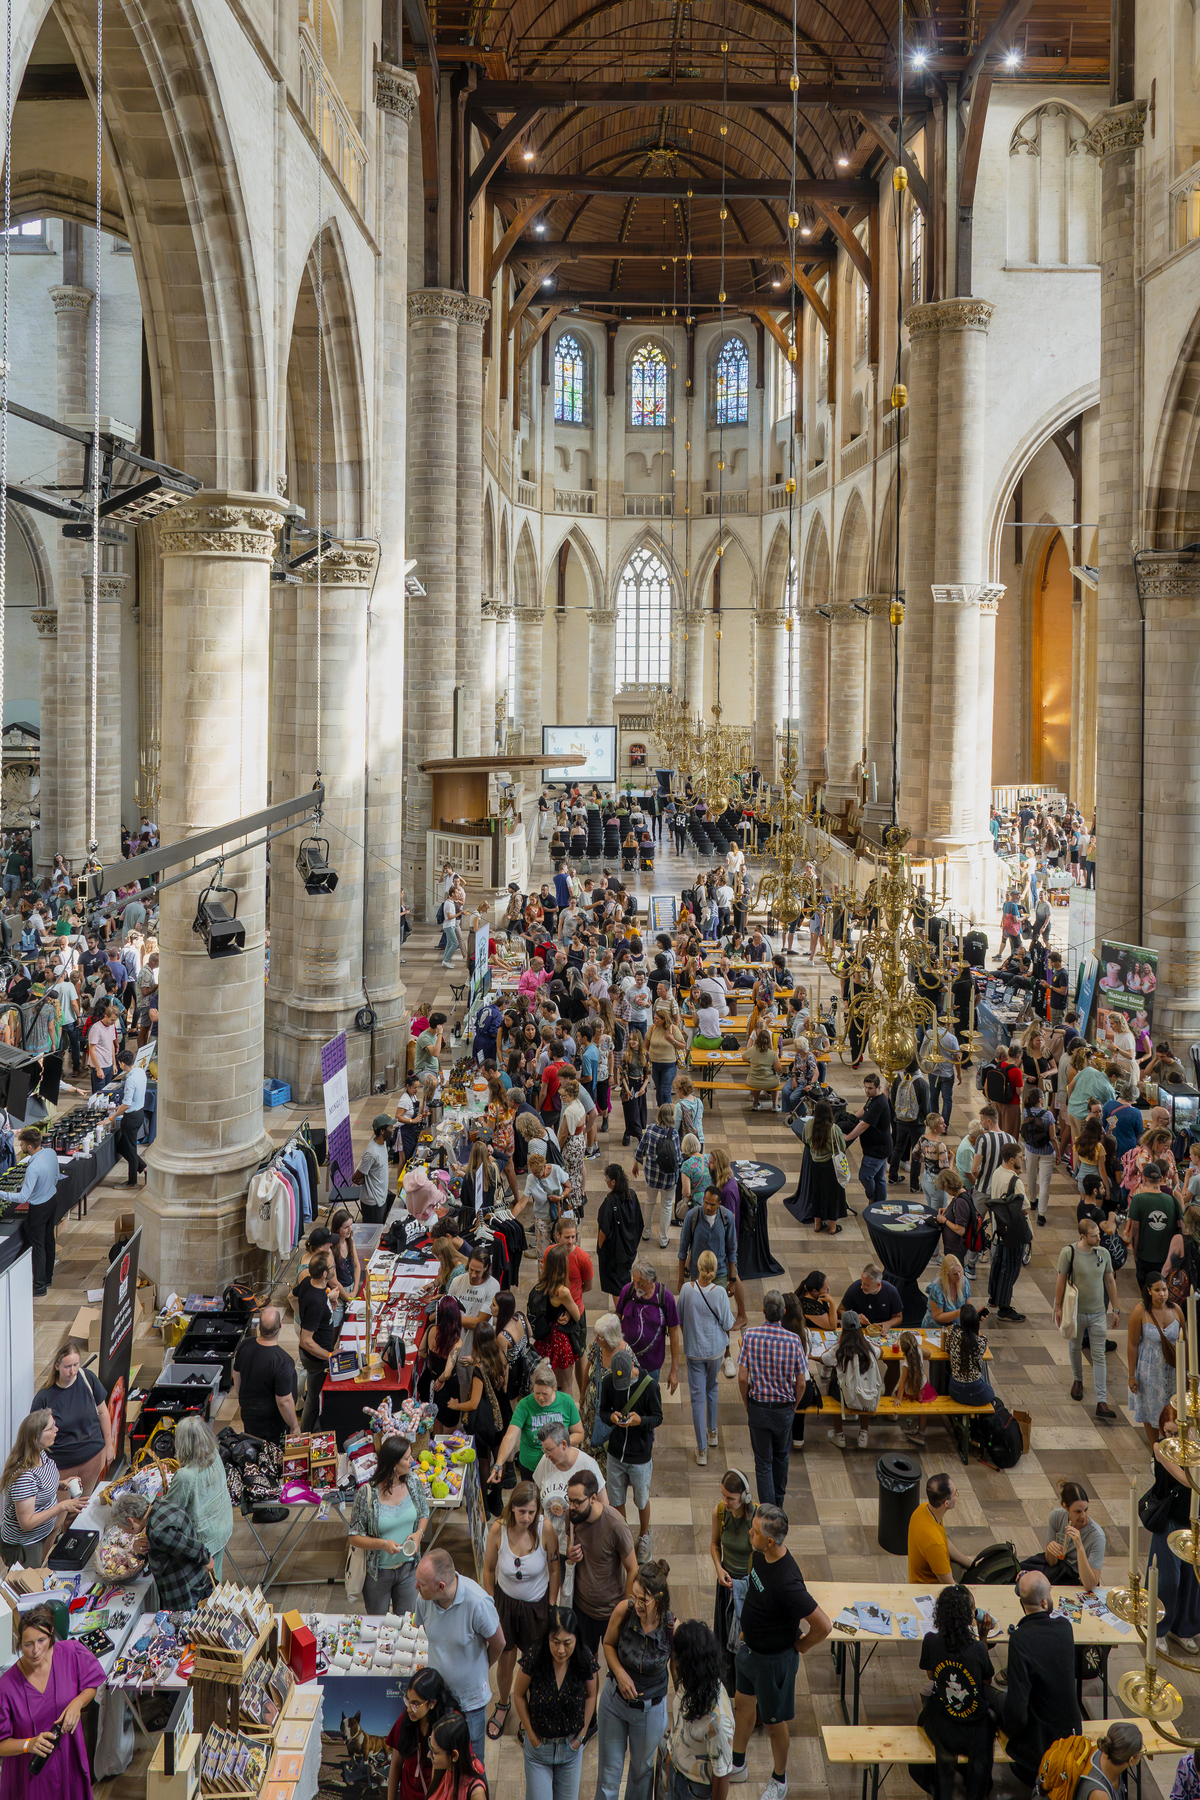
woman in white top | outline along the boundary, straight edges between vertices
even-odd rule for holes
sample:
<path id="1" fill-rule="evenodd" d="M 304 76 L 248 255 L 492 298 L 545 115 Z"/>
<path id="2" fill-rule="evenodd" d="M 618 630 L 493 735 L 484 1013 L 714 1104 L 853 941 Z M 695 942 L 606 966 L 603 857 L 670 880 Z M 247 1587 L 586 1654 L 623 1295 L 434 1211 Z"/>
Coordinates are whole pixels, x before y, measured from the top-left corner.
<path id="1" fill-rule="evenodd" d="M 564 1166 L 570 1182 L 569 1197 L 571 1210 L 581 1219 L 586 1203 L 585 1159 L 586 1139 L 586 1111 L 580 1098 L 580 1084 L 574 1072 L 565 1070 L 560 1073 L 559 1086 L 564 1106 L 559 1119 L 558 1134 Z"/>
<path id="2" fill-rule="evenodd" d="M 492 1741 L 502 1736 L 511 1706 L 511 1690 L 518 1655 L 534 1650 L 546 1635 L 550 1607 L 557 1602 L 561 1578 L 558 1536 L 553 1526 L 542 1514 L 540 1493 L 534 1481 L 520 1481 L 511 1492 L 502 1517 L 490 1525 L 481 1579 L 484 1588 L 494 1601 L 504 1634 L 505 1647 L 497 1667 L 497 1704 L 486 1734 Z"/>

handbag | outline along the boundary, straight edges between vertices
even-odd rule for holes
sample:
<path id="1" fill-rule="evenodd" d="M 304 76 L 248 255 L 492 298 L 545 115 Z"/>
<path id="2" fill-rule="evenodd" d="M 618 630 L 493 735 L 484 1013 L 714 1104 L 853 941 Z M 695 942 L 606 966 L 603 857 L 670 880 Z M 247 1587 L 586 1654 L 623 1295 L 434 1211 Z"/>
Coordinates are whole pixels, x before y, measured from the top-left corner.
<path id="1" fill-rule="evenodd" d="M 356 1610 L 362 1605 L 364 1594 L 366 1574 L 366 1551 L 359 1547 L 349 1547 L 344 1577 L 347 1603 Z"/>
<path id="2" fill-rule="evenodd" d="M 1074 1339 L 1078 1330 L 1078 1291 L 1073 1280 L 1074 1246 L 1072 1246 L 1070 1263 L 1062 1307 L 1062 1316 L 1059 1328 L 1062 1335 L 1067 1338 Z"/>
<path id="3" fill-rule="evenodd" d="M 1153 1534 L 1164 1534 L 1172 1528 L 1172 1497 L 1170 1493 L 1157 1494 L 1153 1487 L 1138 1499 L 1138 1515 L 1143 1526 Z"/>
<path id="4" fill-rule="evenodd" d="M 599 1410 L 599 1390 L 602 1379 L 601 1371 L 597 1370 L 597 1410 L 590 1439 L 590 1446 L 594 1448 L 606 1447 L 613 1428 L 610 1422 L 604 1420 Z M 634 1403 L 650 1384 L 652 1377 L 645 1374 L 630 1395 L 626 1407 L 627 1412 L 634 1410 Z"/>
<path id="5" fill-rule="evenodd" d="M 850 1167 L 847 1154 L 843 1151 L 835 1153 L 831 1159 L 833 1168 L 839 1184 L 844 1188 L 848 1186 L 850 1175 Z"/>
<path id="6" fill-rule="evenodd" d="M 823 1398 L 818 1385 L 810 1372 L 807 1376 L 805 1388 L 802 1398 L 796 1409 L 797 1412 L 819 1411 L 823 1410 Z"/>

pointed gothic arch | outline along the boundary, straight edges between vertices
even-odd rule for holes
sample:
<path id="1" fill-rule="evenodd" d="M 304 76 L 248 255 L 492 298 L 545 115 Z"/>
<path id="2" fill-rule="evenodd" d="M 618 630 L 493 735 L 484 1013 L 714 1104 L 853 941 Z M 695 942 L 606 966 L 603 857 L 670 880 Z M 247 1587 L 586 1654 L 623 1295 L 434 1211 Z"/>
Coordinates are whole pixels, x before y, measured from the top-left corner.
<path id="1" fill-rule="evenodd" d="M 498 597 L 495 585 L 496 575 L 496 529 L 491 489 L 485 489 L 482 523 L 482 589 L 484 597 L 490 599 Z"/>
<path id="2" fill-rule="evenodd" d="M 513 604 L 519 607 L 536 607 L 540 605 L 541 590 L 536 552 L 528 520 L 522 524 L 513 559 Z"/>
<path id="3" fill-rule="evenodd" d="M 817 515 L 810 528 L 804 558 L 800 600 L 802 606 L 807 608 L 827 604 L 830 598 L 830 561 L 828 537 L 823 517 Z"/>
<path id="4" fill-rule="evenodd" d="M 333 219 L 322 232 L 320 284 L 323 295 L 322 320 L 318 321 L 318 245 L 314 242 L 302 270 L 295 306 L 287 372 L 288 438 L 288 492 L 304 507 L 309 521 L 316 520 L 317 412 L 318 384 L 321 390 L 322 523 L 337 536 L 356 537 L 363 531 L 367 480 L 366 398 L 360 340 L 341 231 Z"/>
<path id="5" fill-rule="evenodd" d="M 768 552 L 758 602 L 765 607 L 776 608 L 785 605 L 789 573 L 790 550 L 788 525 L 781 522 L 777 527 Z"/>
<path id="6" fill-rule="evenodd" d="M 838 550 L 833 594 L 836 601 L 843 602 L 863 596 L 867 589 L 870 553 L 870 533 L 864 503 L 856 488 L 851 494 L 843 515 L 838 541 Z"/>

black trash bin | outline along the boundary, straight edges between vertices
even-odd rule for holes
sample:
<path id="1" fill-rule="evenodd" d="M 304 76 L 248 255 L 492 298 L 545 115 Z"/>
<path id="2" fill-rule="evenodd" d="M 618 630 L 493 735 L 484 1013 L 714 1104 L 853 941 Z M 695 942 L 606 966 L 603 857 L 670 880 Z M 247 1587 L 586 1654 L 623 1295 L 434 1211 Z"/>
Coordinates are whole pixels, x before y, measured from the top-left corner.
<path id="1" fill-rule="evenodd" d="M 891 1554 L 907 1557 L 908 1521 L 919 1504 L 921 1473 L 919 1463 L 902 1454 L 887 1454 L 879 1458 L 876 1471 L 879 1489 L 877 1539 L 880 1547 Z"/>

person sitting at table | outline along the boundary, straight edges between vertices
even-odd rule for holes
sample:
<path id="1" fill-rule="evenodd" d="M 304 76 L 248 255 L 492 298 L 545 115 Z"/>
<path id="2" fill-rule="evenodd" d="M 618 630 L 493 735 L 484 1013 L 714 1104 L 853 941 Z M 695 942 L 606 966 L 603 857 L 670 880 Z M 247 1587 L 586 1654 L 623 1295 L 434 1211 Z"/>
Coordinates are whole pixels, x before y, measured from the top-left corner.
<path id="1" fill-rule="evenodd" d="M 990 1703 L 1007 1738 L 1007 1751 L 1017 1780 L 1031 1789 L 1046 1750 L 1058 1739 L 1081 1735 L 1082 1717 L 1076 1689 L 1074 1632 L 1070 1621 L 1064 1617 L 1052 1618 L 1053 1598 L 1050 1580 L 1038 1571 L 1025 1571 L 1018 1580 L 1016 1591 L 1024 1615 L 1009 1636 L 1006 1692 L 993 1692 Z"/>
<path id="2" fill-rule="evenodd" d="M 922 1354 L 920 1341 L 912 1331 L 905 1331 L 900 1334 L 899 1347 L 902 1357 L 897 1385 L 892 1397 L 898 1413 L 901 1405 L 905 1400 L 919 1404 L 927 1404 L 937 1398 L 936 1391 L 929 1380 Z M 926 1422 L 925 1418 L 915 1419 L 908 1415 L 901 1417 L 901 1427 L 906 1437 L 920 1445 L 924 1444 Z"/>
<path id="3" fill-rule="evenodd" d="M 927 1583 L 952 1583 L 955 1579 L 952 1564 L 965 1570 L 973 1560 L 949 1540 L 945 1524 L 946 1516 L 956 1505 L 958 1487 L 950 1475 L 939 1471 L 927 1478 L 925 1486 L 926 1500 L 910 1515 L 907 1538 L 908 1580 L 911 1585 L 923 1585 Z"/>
<path id="4" fill-rule="evenodd" d="M 995 1395 L 984 1369 L 988 1338 L 979 1331 L 980 1322 L 988 1316 L 988 1308 L 979 1312 L 969 1300 L 960 1306 L 958 1318 L 945 1335 L 943 1341 L 950 1365 L 949 1396 L 964 1405 L 981 1405 L 994 1403 Z"/>
<path id="5" fill-rule="evenodd" d="M 913 1781 L 936 1800 L 953 1800 L 958 1759 L 965 1756 L 964 1800 L 985 1800 L 992 1784 L 994 1722 L 988 1706 L 994 1669 L 985 1643 L 989 1630 L 995 1630 L 995 1620 L 987 1614 L 977 1623 L 973 1596 L 967 1588 L 945 1585 L 934 1602 L 934 1629 L 923 1637 L 920 1668 L 933 1679 L 917 1722 L 933 1744 L 937 1760 L 932 1770 L 928 1765 L 908 1765 Z"/>
<path id="6" fill-rule="evenodd" d="M 815 1270 L 805 1276 L 795 1290 L 803 1316 L 809 1329 L 836 1332 L 838 1328 L 836 1304 L 832 1298 L 827 1275 L 823 1271 Z"/>
<path id="7" fill-rule="evenodd" d="M 882 1270 L 873 1262 L 865 1266 L 859 1279 L 847 1288 L 839 1305 L 839 1318 L 849 1310 L 859 1315 L 867 1326 L 891 1330 L 902 1323 L 903 1306 L 899 1292 L 893 1284 L 885 1279 Z"/>
<path id="8" fill-rule="evenodd" d="M 746 1049 L 747 1071 L 747 1084 L 754 1097 L 751 1112 L 762 1111 L 761 1098 L 765 1094 L 768 1098 L 767 1110 L 781 1111 L 782 1065 L 773 1048 L 770 1032 L 761 1028 L 755 1035 L 752 1042 L 748 1040 Z"/>
<path id="9" fill-rule="evenodd" d="M 958 1319 L 961 1307 L 971 1296 L 970 1282 L 957 1256 L 948 1254 L 942 1258 L 938 1274 L 926 1290 L 926 1311 L 921 1323 L 923 1329 L 944 1328 L 953 1325 Z"/>
<path id="10" fill-rule="evenodd" d="M 1044 1551 L 1022 1561 L 1022 1568 L 1044 1572 L 1057 1586 L 1078 1585 L 1091 1592 L 1100 1583 L 1106 1548 L 1105 1532 L 1089 1515 L 1089 1495 L 1081 1484 L 1060 1479 L 1056 1484 L 1061 1504 L 1051 1510 L 1048 1524 L 1049 1540 Z"/>
<path id="11" fill-rule="evenodd" d="M 858 1448 L 867 1448 L 869 1442 L 868 1419 L 875 1406 L 860 1415 L 855 1409 L 873 1393 L 877 1405 L 882 1389 L 882 1375 L 880 1371 L 880 1353 L 867 1337 L 862 1321 L 856 1312 L 849 1310 L 842 1313 L 840 1334 L 836 1347 L 823 1353 L 818 1360 L 837 1375 L 842 1419 L 838 1428 L 828 1428 L 827 1437 L 840 1449 L 846 1449 L 846 1425 L 858 1425 Z"/>

